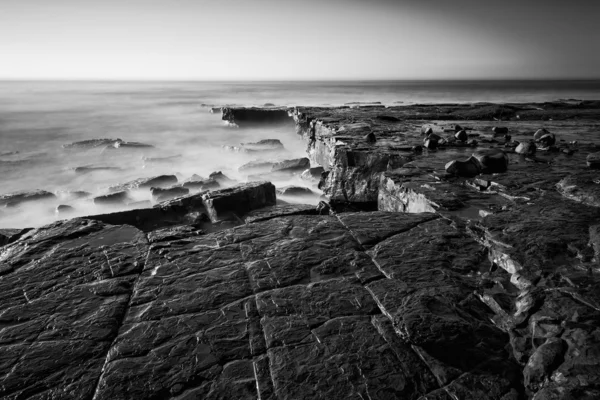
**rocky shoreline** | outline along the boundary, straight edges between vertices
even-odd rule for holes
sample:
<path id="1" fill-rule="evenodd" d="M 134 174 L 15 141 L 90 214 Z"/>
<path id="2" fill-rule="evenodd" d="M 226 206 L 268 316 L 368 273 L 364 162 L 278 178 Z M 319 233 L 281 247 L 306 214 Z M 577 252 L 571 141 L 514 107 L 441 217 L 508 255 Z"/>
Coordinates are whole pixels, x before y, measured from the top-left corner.
<path id="1" fill-rule="evenodd" d="M 151 195 L 168 197 L 153 207 L 61 221 L 33 230 L 0 230 L 0 397 L 10 399 L 246 398 L 251 399 L 349 398 L 392 399 L 594 399 L 600 397 L 600 188 L 599 159 L 600 101 L 565 101 L 540 104 L 451 104 L 387 107 L 377 104 L 347 107 L 221 108 L 224 122 L 238 127 L 280 124 L 294 127 L 306 142 L 308 159 L 248 164 L 249 183 L 209 186 L 225 178 L 218 174 L 168 193 L 168 186 L 134 182 L 158 189 Z M 269 179 L 283 173 L 300 174 L 326 194 L 318 206 L 287 203 L 281 199 L 314 195 L 291 188 L 274 188 Z M 276 142 L 243 144 L 227 151 L 271 151 Z M 127 194 L 128 186 L 114 191 Z"/>

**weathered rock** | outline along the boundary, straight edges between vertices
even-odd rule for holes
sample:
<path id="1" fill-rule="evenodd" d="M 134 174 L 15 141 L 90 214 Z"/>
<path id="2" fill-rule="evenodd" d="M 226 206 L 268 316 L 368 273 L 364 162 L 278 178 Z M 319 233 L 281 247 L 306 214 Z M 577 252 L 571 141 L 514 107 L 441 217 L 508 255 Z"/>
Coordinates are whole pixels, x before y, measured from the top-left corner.
<path id="1" fill-rule="evenodd" d="M 305 215 L 317 215 L 319 214 L 316 207 L 312 205 L 302 204 L 287 204 L 285 205 L 278 205 L 261 208 L 250 212 L 245 216 L 244 221 L 248 223 L 263 221 L 284 216 Z"/>
<path id="2" fill-rule="evenodd" d="M 154 201 L 160 202 L 168 200 L 189 194 L 189 189 L 185 187 L 173 187 L 164 189 L 160 188 L 155 188 L 151 188 L 151 193 Z"/>
<path id="3" fill-rule="evenodd" d="M 34 228 L 25 228 L 23 229 L 0 229 L 0 247 L 14 242 L 22 236 Z"/>
<path id="4" fill-rule="evenodd" d="M 203 202 L 208 214 L 213 222 L 229 218 L 233 216 L 238 218 L 253 210 L 267 206 L 274 205 L 276 200 L 275 188 L 270 182 L 250 182 L 252 183 L 242 184 L 226 189 L 215 191 L 202 195 Z"/>
<path id="5" fill-rule="evenodd" d="M 173 162 L 182 158 L 182 154 L 178 154 L 176 155 L 161 157 L 145 157 L 147 156 L 142 157 L 142 161 L 143 160 L 145 164 L 168 164 Z"/>
<path id="6" fill-rule="evenodd" d="M 98 196 L 93 199 L 94 204 L 98 205 L 115 206 L 124 205 L 131 200 L 129 196 L 127 191 L 120 191 L 109 194 L 101 196 Z"/>
<path id="7" fill-rule="evenodd" d="M 53 200 L 57 197 L 52 193 L 42 190 L 36 190 L 34 191 L 23 191 L 0 195 L 0 207 L 12 207 L 17 206 L 21 204 L 29 203 L 39 201 L 44 201 Z"/>

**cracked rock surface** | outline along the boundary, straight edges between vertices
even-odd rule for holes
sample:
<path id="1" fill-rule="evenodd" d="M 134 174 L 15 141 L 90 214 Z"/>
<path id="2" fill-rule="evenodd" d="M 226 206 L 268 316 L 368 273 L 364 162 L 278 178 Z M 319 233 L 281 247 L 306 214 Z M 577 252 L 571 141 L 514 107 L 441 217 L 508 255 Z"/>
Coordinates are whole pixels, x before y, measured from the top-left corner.
<path id="1" fill-rule="evenodd" d="M 223 109 L 224 118 L 240 126 L 295 121 L 297 130 L 306 139 L 310 160 L 324 169 L 320 182 L 331 201 L 331 208 L 277 203 L 275 190 L 269 182 L 255 182 L 217 192 L 189 195 L 164 203 L 148 214 L 112 214 L 59 222 L 33 230 L 0 232 L 0 398 L 13 399 L 458 399 L 600 399 L 600 218 L 598 176 L 587 164 L 587 155 L 597 152 L 593 134 L 600 119 L 595 101 L 575 105 L 490 105 L 276 109 L 272 111 Z M 491 148 L 503 150 L 509 159 L 507 171 L 467 177 L 446 174 L 444 167 L 451 159 L 467 159 L 473 153 Z M 533 157 L 514 153 L 515 143 L 504 139 L 505 127 L 515 141 L 528 141 L 543 127 L 556 136 L 555 150 L 538 150 Z M 414 151 L 423 144 L 422 125 L 448 141 L 435 151 Z M 452 141 L 457 123 L 475 144 Z M 205 212 L 213 222 L 189 223 L 190 214 Z"/>

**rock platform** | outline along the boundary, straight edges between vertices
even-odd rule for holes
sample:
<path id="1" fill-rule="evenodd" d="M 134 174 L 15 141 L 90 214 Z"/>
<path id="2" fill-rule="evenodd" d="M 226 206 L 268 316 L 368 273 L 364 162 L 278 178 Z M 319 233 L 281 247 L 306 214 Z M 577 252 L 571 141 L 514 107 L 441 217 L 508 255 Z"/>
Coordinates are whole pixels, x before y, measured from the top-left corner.
<path id="1" fill-rule="evenodd" d="M 324 168 L 320 184 L 330 201 L 331 212 L 325 216 L 312 206 L 275 204 L 275 188 L 267 182 L 249 183 L 214 192 L 194 194 L 165 202 L 151 209 L 68 220 L 31 230 L 5 232 L 0 251 L 0 398 L 13 399 L 485 399 L 600 399 L 600 175 L 585 160 L 599 150 L 600 102 L 554 103 L 545 104 L 382 106 L 329 108 L 251 109 L 222 108 L 223 118 L 243 129 L 245 124 L 292 124 L 305 139 L 312 166 Z M 510 161 L 506 172 L 463 177 L 444 171 L 448 161 L 467 159 L 474 151 L 493 148 L 505 151 Z M 519 142 L 528 142 L 541 127 L 556 135 L 554 146 L 525 156 L 513 152 Z M 437 149 L 424 148 L 423 125 L 439 136 Z M 466 141 L 454 140 L 457 124 L 469 135 Z M 207 215 L 202 225 L 198 223 L 201 212 Z"/>

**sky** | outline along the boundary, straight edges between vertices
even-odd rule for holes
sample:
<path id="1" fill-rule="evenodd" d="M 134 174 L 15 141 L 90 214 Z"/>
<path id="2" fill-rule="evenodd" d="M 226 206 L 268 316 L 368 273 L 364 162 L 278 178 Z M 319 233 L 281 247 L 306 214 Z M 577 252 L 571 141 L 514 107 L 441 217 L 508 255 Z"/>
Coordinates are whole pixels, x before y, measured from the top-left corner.
<path id="1" fill-rule="evenodd" d="M 197 80 L 321 80 L 420 79 L 577 79 L 600 78 L 600 0 L 294 0 L 0 0 L 0 79 L 74 79 Z"/>

